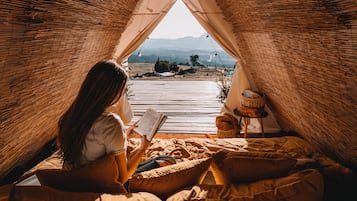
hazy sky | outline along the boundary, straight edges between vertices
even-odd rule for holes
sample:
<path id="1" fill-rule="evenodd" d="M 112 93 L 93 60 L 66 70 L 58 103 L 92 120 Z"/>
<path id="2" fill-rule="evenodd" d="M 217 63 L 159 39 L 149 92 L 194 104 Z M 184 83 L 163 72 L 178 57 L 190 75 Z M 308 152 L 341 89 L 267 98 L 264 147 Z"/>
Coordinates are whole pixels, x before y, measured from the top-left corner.
<path id="1" fill-rule="evenodd" d="M 179 38 L 187 36 L 192 36 L 197 37 L 202 35 L 206 33 L 205 29 L 204 29 L 194 17 L 185 5 L 181 0 L 177 0 L 176 2 L 148 38 Z"/>

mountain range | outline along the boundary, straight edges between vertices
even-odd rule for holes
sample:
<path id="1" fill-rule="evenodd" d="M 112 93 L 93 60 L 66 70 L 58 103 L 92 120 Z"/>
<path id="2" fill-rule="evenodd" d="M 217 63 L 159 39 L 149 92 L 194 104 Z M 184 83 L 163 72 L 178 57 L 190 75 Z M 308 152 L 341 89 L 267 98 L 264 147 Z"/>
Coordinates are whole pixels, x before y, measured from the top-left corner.
<path id="1" fill-rule="evenodd" d="M 178 64 L 182 63 L 182 64 L 190 62 L 190 56 L 198 54 L 200 63 L 206 66 L 216 66 L 233 67 L 236 60 L 229 55 L 209 36 L 206 34 L 199 37 L 192 37 L 190 36 L 181 38 L 173 39 L 154 39 L 148 38 L 129 58 L 129 63 L 139 62 L 150 63 L 155 63 L 159 57 L 160 60 L 166 60 L 170 62 L 175 62 Z"/>
<path id="2" fill-rule="evenodd" d="M 148 39 L 142 44 L 142 48 L 149 49 L 174 49 L 184 51 L 197 49 L 198 50 L 223 51 L 223 50 L 209 35 L 205 34 L 203 36 L 197 37 L 188 36 L 186 37 L 174 39 Z"/>

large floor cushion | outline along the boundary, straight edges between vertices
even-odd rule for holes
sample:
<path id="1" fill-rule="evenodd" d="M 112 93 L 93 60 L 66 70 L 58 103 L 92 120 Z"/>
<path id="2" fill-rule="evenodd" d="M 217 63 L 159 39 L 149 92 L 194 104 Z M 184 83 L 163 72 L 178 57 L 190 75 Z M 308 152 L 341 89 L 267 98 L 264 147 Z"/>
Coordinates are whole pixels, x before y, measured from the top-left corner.
<path id="1" fill-rule="evenodd" d="M 221 185 L 197 185 L 179 192 L 171 196 L 167 199 L 168 201 L 193 200 L 224 200 L 247 201 L 255 201 L 259 200 L 270 201 L 282 201 L 280 200 L 289 201 L 321 201 L 323 198 L 324 186 L 322 174 L 317 169 L 306 169 L 287 176 L 273 179 L 269 179 L 248 183 Z"/>
<path id="2" fill-rule="evenodd" d="M 124 200 L 131 201 L 138 201 L 136 200 L 145 201 L 162 201 L 157 196 L 151 193 L 147 192 L 130 193 L 118 194 L 115 195 L 111 194 L 105 194 L 89 192 L 69 192 L 60 190 L 45 186 L 16 186 L 13 190 L 11 198 L 9 201 L 49 201 L 47 200 L 56 201 L 115 201 L 120 201 Z"/>

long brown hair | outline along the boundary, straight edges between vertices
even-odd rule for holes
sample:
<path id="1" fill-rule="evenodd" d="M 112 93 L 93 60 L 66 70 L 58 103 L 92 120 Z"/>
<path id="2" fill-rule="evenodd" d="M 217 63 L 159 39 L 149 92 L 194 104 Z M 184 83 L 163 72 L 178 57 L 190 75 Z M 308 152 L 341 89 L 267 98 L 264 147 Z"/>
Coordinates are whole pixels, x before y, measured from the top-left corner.
<path id="1" fill-rule="evenodd" d="M 78 167 L 79 165 L 82 152 L 86 136 L 95 120 L 102 114 L 107 107 L 118 101 L 125 87 L 128 78 L 126 73 L 115 61 L 102 61 L 97 63 L 91 68 L 82 84 L 77 96 L 72 104 L 60 119 L 58 123 L 59 131 L 58 137 L 60 152 L 63 158 L 64 162 L 73 167 Z"/>

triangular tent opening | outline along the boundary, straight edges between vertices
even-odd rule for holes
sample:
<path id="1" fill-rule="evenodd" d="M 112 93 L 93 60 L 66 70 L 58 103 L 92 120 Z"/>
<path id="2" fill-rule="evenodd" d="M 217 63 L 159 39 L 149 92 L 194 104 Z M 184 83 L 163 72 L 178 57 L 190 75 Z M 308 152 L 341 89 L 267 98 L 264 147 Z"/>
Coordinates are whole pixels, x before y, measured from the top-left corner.
<path id="1" fill-rule="evenodd" d="M 240 106 L 241 93 L 246 89 L 250 89 L 257 90 L 248 70 L 244 68 L 243 61 L 231 26 L 226 20 L 223 15 L 223 12 L 214 0 L 196 1 L 198 0 L 183 0 L 184 3 L 198 21 L 212 38 L 229 54 L 236 59 L 236 67 L 232 79 L 232 84 L 226 101 L 222 110 L 222 111 L 234 114 L 233 110 Z M 140 46 L 152 32 L 159 23 L 169 11 L 176 1 L 174 0 L 167 0 L 163 1 L 159 0 L 155 1 L 143 0 L 137 6 L 125 30 L 122 35 L 114 53 L 113 58 L 119 62 L 122 62 Z M 264 128 L 265 132 L 277 132 L 281 130 L 269 108 L 267 107 L 268 117 L 264 119 Z M 256 119 L 252 119 L 251 123 L 252 127 L 247 128 L 252 131 L 259 129 L 260 131 L 260 122 Z"/>

